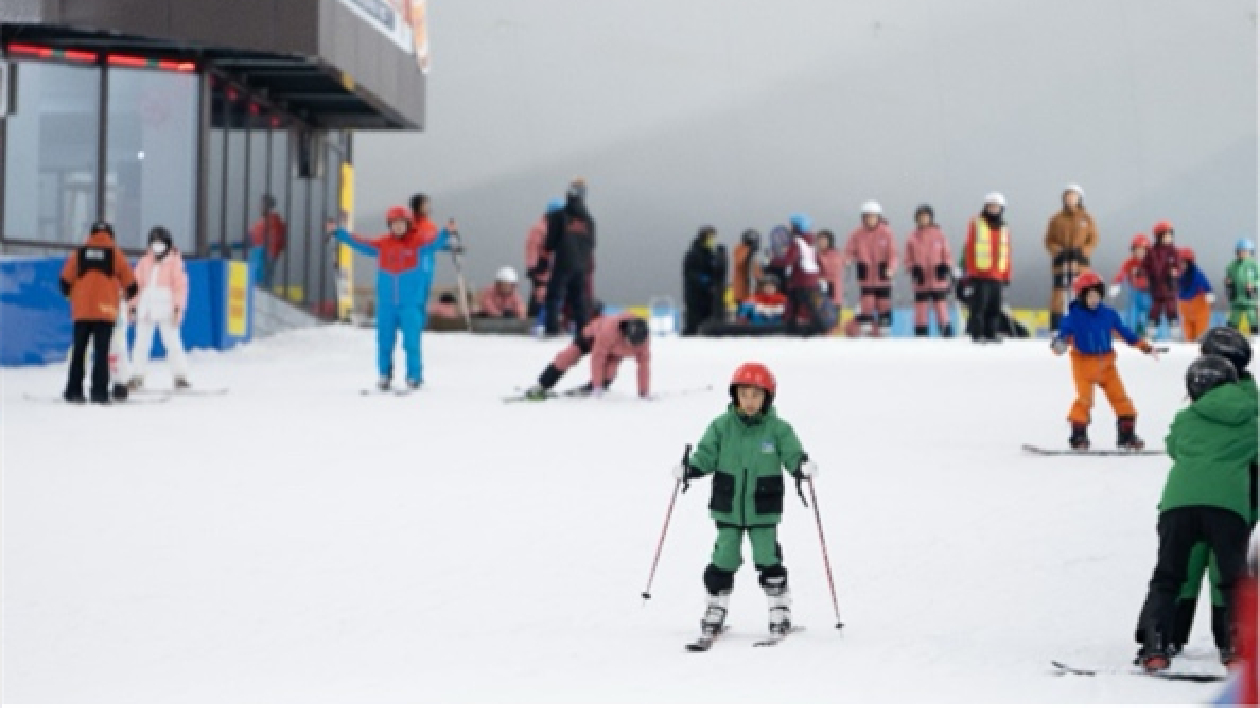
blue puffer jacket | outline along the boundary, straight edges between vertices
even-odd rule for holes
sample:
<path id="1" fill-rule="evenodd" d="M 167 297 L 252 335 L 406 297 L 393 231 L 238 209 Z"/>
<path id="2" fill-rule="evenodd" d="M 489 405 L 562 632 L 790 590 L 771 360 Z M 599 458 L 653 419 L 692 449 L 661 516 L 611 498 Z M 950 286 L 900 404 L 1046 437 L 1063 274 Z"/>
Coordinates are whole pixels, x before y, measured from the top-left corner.
<path id="1" fill-rule="evenodd" d="M 1107 354 L 1113 351 L 1112 343 L 1113 333 L 1118 333 L 1131 346 L 1136 346 L 1141 339 L 1124 324 L 1119 314 L 1105 304 L 1100 303 L 1097 309 L 1091 310 L 1079 301 L 1073 301 L 1067 314 L 1061 321 L 1058 337 L 1066 341 L 1071 341 L 1075 349 L 1082 354 L 1093 355 Z"/>
<path id="2" fill-rule="evenodd" d="M 1199 267 L 1192 262 L 1188 262 L 1177 281 L 1178 287 L 1178 299 L 1183 300 L 1192 300 L 1201 293 L 1207 293 L 1212 292 L 1210 282 Z"/>

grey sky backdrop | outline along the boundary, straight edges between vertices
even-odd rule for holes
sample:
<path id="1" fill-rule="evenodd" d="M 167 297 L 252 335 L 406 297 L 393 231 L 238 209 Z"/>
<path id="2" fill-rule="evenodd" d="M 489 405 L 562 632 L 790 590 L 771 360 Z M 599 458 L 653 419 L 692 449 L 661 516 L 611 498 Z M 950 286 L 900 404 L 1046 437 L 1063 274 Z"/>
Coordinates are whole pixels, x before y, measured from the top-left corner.
<path id="1" fill-rule="evenodd" d="M 764 232 L 798 210 L 844 237 L 856 224 L 862 200 L 879 199 L 903 241 L 916 203 L 930 202 L 955 249 L 986 191 L 1004 191 L 1015 244 L 1014 304 L 1044 308 L 1050 287 L 1043 232 L 1067 182 L 1081 182 L 1103 238 L 1094 262 L 1108 278 L 1119 266 L 1132 235 L 1167 217 L 1178 227 L 1180 243 L 1194 247 L 1217 288 L 1236 237 L 1255 234 L 1257 221 L 1257 4 L 1250 0 L 844 0 L 432 0 L 429 10 L 433 62 L 425 133 L 402 135 L 360 133 L 356 140 L 358 227 L 383 230 L 383 209 L 420 189 L 433 195 L 438 219 L 456 215 L 469 245 L 470 276 L 481 285 L 504 263 L 522 268 L 524 233 L 573 175 L 586 176 L 599 232 L 597 290 L 610 302 L 639 305 L 656 294 L 680 295 L 681 255 L 701 224 L 714 224 L 728 245 L 749 225 Z M 438 282 L 452 280 L 450 263 L 444 260 Z"/>

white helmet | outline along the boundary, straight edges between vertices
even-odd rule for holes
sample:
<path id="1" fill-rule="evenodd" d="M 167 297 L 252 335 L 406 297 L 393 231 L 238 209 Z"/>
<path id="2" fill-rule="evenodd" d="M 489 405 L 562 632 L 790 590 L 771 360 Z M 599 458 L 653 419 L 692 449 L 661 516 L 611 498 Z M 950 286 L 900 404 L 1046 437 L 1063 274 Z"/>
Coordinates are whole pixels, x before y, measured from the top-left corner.
<path id="1" fill-rule="evenodd" d="M 1073 192 L 1077 193 L 1082 201 L 1084 200 L 1085 196 L 1083 189 L 1079 184 L 1075 183 L 1070 183 L 1063 189 L 1064 193 L 1069 192 Z"/>
<path id="2" fill-rule="evenodd" d="M 517 284 L 518 278 L 515 269 L 509 266 L 505 266 L 498 270 L 495 278 L 496 282 L 502 283 Z"/>
<path id="3" fill-rule="evenodd" d="M 861 205 L 861 214 L 864 215 L 871 214 L 878 215 L 882 215 L 882 209 L 880 204 L 874 200 L 868 200 Z"/>
<path id="4" fill-rule="evenodd" d="M 997 192 L 991 192 L 984 197 L 984 205 L 995 204 L 1005 208 L 1006 206 L 1006 201 L 1003 195 Z"/>

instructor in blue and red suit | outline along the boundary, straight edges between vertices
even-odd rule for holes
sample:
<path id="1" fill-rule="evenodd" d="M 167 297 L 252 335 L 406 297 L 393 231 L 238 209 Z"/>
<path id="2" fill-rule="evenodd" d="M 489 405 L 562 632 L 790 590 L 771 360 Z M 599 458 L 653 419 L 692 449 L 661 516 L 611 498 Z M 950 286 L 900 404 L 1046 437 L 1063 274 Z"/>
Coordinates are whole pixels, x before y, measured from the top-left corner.
<path id="1" fill-rule="evenodd" d="M 406 207 L 394 206 L 386 212 L 387 233 L 375 238 L 366 238 L 354 235 L 339 226 L 331 230 L 332 237 L 361 254 L 377 258 L 378 270 L 376 288 L 379 388 L 384 391 L 390 389 L 393 373 L 393 353 L 399 330 L 401 330 L 406 362 L 406 385 L 412 389 L 420 387 L 423 381 L 423 367 L 421 347 L 421 333 L 424 325 L 426 296 L 432 280 L 433 258 L 428 258 L 428 270 L 426 274 L 424 252 L 435 249 L 434 244 L 439 237 L 450 238 L 445 229 L 439 236 L 435 229 L 425 229 L 414 221 L 411 213 Z"/>
<path id="2" fill-rule="evenodd" d="M 454 219 L 450 220 L 445 228 L 439 230 L 431 218 L 431 200 L 426 194 L 418 193 L 411 196 L 410 203 L 413 223 L 425 243 L 420 252 L 420 269 L 424 282 L 422 287 L 421 312 L 421 332 L 426 328 L 428 314 L 427 305 L 436 271 L 436 256 L 438 251 L 444 250 L 459 254 L 464 252 Z"/>

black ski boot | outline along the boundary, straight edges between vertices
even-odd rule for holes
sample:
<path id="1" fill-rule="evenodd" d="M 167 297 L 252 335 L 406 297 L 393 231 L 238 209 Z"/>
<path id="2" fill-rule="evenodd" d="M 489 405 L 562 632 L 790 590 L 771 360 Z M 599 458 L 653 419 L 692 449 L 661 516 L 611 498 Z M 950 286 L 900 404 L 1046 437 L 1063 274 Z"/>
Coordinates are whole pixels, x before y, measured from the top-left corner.
<path id="1" fill-rule="evenodd" d="M 1085 451 L 1090 448 L 1090 443 L 1087 433 L 1087 425 L 1082 424 L 1072 423 L 1071 432 L 1068 442 L 1069 447 L 1073 450 Z"/>
<path id="2" fill-rule="evenodd" d="M 1131 416 L 1121 416 L 1117 422 L 1117 447 L 1122 450 L 1133 451 L 1141 451 L 1144 447 L 1144 441 L 1135 434 L 1135 417 Z"/>
<path id="3" fill-rule="evenodd" d="M 1136 663 L 1145 670 L 1152 672 L 1166 669 L 1170 666 L 1171 656 L 1167 647 L 1164 643 L 1162 633 L 1152 627 L 1147 627 L 1145 633 L 1145 641 L 1139 651 Z"/>

